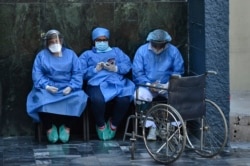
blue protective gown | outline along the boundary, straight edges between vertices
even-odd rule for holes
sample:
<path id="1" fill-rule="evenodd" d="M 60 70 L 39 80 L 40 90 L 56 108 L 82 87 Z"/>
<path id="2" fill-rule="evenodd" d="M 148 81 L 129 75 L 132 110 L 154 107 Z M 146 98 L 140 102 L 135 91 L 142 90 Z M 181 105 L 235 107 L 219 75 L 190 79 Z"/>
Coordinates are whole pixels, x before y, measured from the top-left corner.
<path id="1" fill-rule="evenodd" d="M 40 119 L 37 112 L 44 112 L 57 114 L 62 115 L 75 116 L 80 117 L 86 106 L 87 102 L 88 95 L 82 90 L 82 73 L 80 63 L 78 58 L 76 54 L 71 50 L 63 47 L 62 52 L 62 57 L 53 56 L 48 49 L 44 49 L 39 52 L 36 57 L 34 62 L 32 71 L 33 87 L 32 91 L 28 94 L 27 103 L 27 112 L 29 116 L 33 118 L 34 121 L 39 122 Z M 53 94 L 49 92 L 45 89 L 46 85 L 57 87 L 59 89 L 57 93 Z M 62 90 L 68 86 L 72 88 L 71 93 L 67 95 L 63 95 Z"/>
<path id="2" fill-rule="evenodd" d="M 133 98 L 133 94 L 135 90 L 135 86 L 133 82 L 123 76 L 127 74 L 131 69 L 132 65 L 132 64 L 129 58 L 123 51 L 116 47 L 113 47 L 111 50 L 107 52 L 97 53 L 95 48 L 93 46 L 92 50 L 88 50 L 84 52 L 80 55 L 80 59 L 83 71 L 83 73 L 86 73 L 84 77 L 85 80 L 87 80 L 88 85 L 96 86 L 100 86 L 100 88 L 104 97 L 105 102 L 112 100 L 115 97 L 119 97 L 130 96 L 132 101 Z M 110 59 L 112 59 L 113 57 L 118 68 L 118 72 L 112 72 L 105 70 L 104 69 L 98 72 L 95 69 L 97 63 L 102 62 L 106 62 Z"/>
<path id="3" fill-rule="evenodd" d="M 168 44 L 166 48 L 163 52 L 158 55 L 154 54 L 152 50 L 150 49 L 150 45 L 151 44 L 147 43 L 138 48 L 136 52 L 133 62 L 132 71 L 133 77 L 133 81 L 137 84 L 156 83 L 154 82 L 158 81 L 163 84 L 167 83 L 168 82 L 171 75 L 176 74 L 182 75 L 184 72 L 184 62 L 182 57 L 179 51 L 176 47 L 171 44 Z"/>

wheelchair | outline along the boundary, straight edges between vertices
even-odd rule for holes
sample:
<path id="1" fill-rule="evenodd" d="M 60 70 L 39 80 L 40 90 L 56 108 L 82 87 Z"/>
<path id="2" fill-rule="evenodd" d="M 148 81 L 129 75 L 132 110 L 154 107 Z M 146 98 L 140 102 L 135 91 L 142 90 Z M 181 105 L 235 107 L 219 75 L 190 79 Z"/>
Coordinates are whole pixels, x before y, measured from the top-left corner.
<path id="1" fill-rule="evenodd" d="M 166 100 L 148 102 L 138 99 L 138 91 L 136 92 L 135 107 L 134 113 L 127 118 L 123 140 L 124 142 L 129 135 L 131 144 L 130 149 L 131 155 L 131 159 L 135 159 L 136 139 L 139 138 L 143 139 L 147 151 L 154 160 L 160 163 L 169 164 L 175 161 L 180 157 L 186 147 L 187 148 L 193 150 L 200 156 L 209 158 L 216 156 L 222 151 L 226 144 L 228 136 L 228 128 L 226 119 L 220 107 L 214 102 L 206 98 L 205 91 L 206 78 L 208 74 L 216 74 L 216 72 L 210 71 L 200 75 L 179 77 L 177 76 L 171 76 L 168 89 L 163 89 L 159 87 L 153 87 L 146 85 L 137 85 L 149 88 L 158 88 L 162 90 L 167 90 L 168 96 Z M 147 134 L 149 129 L 145 127 L 147 122 L 153 122 L 156 126 L 156 131 L 157 139 L 154 141 L 147 140 Z M 132 123 L 132 131 L 128 131 L 131 121 Z"/>

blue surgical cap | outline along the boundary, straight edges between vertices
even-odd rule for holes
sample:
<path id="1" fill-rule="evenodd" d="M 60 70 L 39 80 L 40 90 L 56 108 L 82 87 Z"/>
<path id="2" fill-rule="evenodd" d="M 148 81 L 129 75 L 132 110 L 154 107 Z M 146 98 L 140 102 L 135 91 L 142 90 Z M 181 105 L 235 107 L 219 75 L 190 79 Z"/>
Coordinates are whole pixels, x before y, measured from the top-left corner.
<path id="1" fill-rule="evenodd" d="M 169 33 L 161 29 L 157 29 L 149 33 L 146 40 L 149 41 L 164 42 L 170 42 L 172 39 L 170 35 L 168 34 Z"/>
<path id="2" fill-rule="evenodd" d="M 99 37 L 102 36 L 106 36 L 104 37 L 109 38 L 110 35 L 109 30 L 101 27 L 97 27 L 99 28 L 95 28 L 92 32 L 92 39 L 93 41 Z"/>

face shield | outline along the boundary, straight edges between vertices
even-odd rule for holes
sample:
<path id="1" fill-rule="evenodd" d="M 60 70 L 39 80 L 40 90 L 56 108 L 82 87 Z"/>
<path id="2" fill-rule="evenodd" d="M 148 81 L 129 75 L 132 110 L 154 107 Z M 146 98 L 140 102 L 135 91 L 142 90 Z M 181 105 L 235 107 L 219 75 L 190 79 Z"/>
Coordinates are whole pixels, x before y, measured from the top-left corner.
<path id="1" fill-rule="evenodd" d="M 157 29 L 149 33 L 147 37 L 147 41 L 149 41 L 151 45 L 152 51 L 156 54 L 158 55 L 159 54 L 166 48 L 167 43 L 171 41 L 172 39 L 170 35 L 165 31 L 160 29 Z"/>
<path id="2" fill-rule="evenodd" d="M 59 54 L 61 53 L 63 38 L 59 31 L 55 30 L 50 30 L 45 34 L 44 39 L 45 43 L 45 47 L 49 49 L 53 54 Z"/>
<path id="3" fill-rule="evenodd" d="M 47 47 L 49 46 L 49 41 L 52 39 L 56 39 L 61 42 L 60 43 L 62 46 L 63 44 L 63 37 L 59 31 L 53 29 L 51 30 L 50 30 L 45 34 L 43 38 L 44 42 L 44 46 Z"/>

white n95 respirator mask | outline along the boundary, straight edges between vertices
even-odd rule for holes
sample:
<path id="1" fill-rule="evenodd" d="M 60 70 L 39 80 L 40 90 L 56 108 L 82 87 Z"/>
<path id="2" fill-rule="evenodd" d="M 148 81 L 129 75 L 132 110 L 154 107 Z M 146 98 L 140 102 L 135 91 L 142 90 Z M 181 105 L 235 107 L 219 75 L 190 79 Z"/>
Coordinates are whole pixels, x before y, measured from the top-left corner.
<path id="1" fill-rule="evenodd" d="M 57 43 L 56 44 L 52 44 L 47 48 L 53 53 L 57 53 L 61 52 L 62 46 L 61 44 Z"/>

